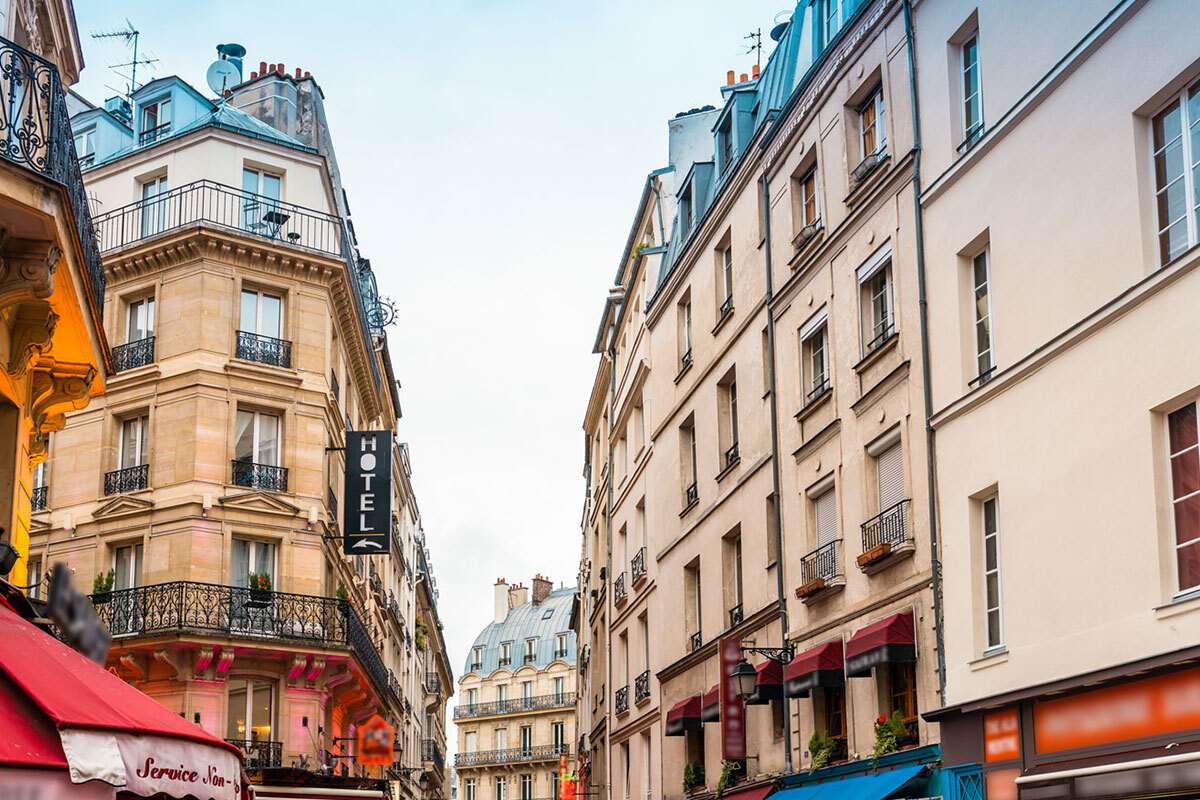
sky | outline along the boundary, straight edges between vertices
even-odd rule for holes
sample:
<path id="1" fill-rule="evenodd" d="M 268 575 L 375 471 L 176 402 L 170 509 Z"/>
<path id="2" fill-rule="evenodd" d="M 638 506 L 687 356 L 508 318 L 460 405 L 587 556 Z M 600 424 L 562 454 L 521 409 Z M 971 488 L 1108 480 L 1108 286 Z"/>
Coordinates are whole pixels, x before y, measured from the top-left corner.
<path id="1" fill-rule="evenodd" d="M 247 74 L 263 60 L 310 70 L 323 89 L 331 132 L 363 255 L 371 259 L 382 294 L 393 299 L 400 314 L 388 334 L 404 410 L 398 437 L 410 444 L 414 483 L 440 594 L 439 610 L 456 680 L 475 636 L 491 621 L 493 586 L 498 577 L 527 584 L 536 572 L 573 586 L 580 553 L 580 520 L 584 501 L 582 420 L 598 361 L 591 349 L 607 289 L 613 280 L 647 172 L 666 164 L 667 122 L 677 111 L 718 103 L 726 71 L 749 72 L 754 62 L 743 37 L 761 27 L 764 64 L 772 43 L 765 35 L 795 0 L 427 0 L 308 2 L 75 0 L 86 65 L 76 91 L 99 102 L 125 83 L 109 66 L 130 60 L 120 42 L 89 37 L 133 22 L 141 32 L 140 55 L 159 59 L 139 69 L 138 80 L 177 74 L 208 94 L 204 76 L 220 42 L 245 45 Z"/>

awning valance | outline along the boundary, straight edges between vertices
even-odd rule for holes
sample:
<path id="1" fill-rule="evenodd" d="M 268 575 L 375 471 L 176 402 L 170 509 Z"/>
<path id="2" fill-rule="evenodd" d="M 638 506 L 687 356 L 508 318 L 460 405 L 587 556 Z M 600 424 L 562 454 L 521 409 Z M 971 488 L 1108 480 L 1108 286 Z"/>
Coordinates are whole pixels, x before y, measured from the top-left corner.
<path id="1" fill-rule="evenodd" d="M 820 687 L 838 687 L 844 685 L 844 661 L 843 642 L 839 639 L 818 645 L 799 654 L 788 664 L 785 671 L 786 693 L 788 697 L 806 697 L 812 689 Z"/>
<path id="2" fill-rule="evenodd" d="M 888 798 L 924 773 L 925 767 L 921 765 L 900 767 L 892 770 L 811 784 L 783 790 L 771 795 L 771 800 L 880 800 Z"/>
<path id="3" fill-rule="evenodd" d="M 702 722 L 719 722 L 720 718 L 720 688 L 718 683 L 704 693 L 701 711 L 701 716 Z"/>
<path id="4" fill-rule="evenodd" d="M 699 693 L 689 697 L 675 704 L 667 713 L 665 736 L 682 736 L 690 729 L 698 729 L 701 724 L 701 717 L 702 697 Z"/>
<path id="5" fill-rule="evenodd" d="M 755 693 L 746 698 L 747 705 L 764 705 L 775 699 L 783 699 L 783 664 L 769 659 L 755 666 L 757 673 Z"/>
<path id="6" fill-rule="evenodd" d="M 911 663 L 916 661 L 913 613 L 906 611 L 891 616 L 860 629 L 846 643 L 845 653 L 846 675 L 853 677 L 869 677 L 874 666 L 886 663 Z"/>

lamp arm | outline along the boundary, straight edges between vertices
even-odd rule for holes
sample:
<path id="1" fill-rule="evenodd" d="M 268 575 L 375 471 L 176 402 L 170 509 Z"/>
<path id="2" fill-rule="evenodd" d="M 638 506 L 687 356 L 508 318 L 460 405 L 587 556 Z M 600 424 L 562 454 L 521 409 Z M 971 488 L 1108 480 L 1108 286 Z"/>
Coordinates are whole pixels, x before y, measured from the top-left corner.
<path id="1" fill-rule="evenodd" d="M 752 653 L 761 655 L 772 661 L 783 664 L 786 664 L 794 658 L 794 648 L 790 645 L 778 648 L 741 647 L 742 654 Z"/>

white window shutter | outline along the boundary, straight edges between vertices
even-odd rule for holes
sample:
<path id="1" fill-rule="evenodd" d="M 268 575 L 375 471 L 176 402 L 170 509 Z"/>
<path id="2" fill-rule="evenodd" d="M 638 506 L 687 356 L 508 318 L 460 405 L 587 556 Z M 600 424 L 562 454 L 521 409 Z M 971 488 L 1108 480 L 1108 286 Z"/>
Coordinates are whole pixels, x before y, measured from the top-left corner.
<path id="1" fill-rule="evenodd" d="M 817 548 L 827 545 L 838 538 L 837 531 L 836 492 L 831 489 L 815 499 L 815 511 L 817 540 L 816 542 Z"/>
<path id="2" fill-rule="evenodd" d="M 898 442 L 879 454 L 876 459 L 878 504 L 878 512 L 883 512 L 905 499 L 904 466 L 902 445 Z"/>

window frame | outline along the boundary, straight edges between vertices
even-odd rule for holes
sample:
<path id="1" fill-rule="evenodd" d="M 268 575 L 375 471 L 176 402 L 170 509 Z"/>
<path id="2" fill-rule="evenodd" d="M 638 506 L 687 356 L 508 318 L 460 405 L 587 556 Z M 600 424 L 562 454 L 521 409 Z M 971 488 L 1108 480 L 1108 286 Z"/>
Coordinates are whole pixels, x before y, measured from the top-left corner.
<path id="1" fill-rule="evenodd" d="M 862 159 L 885 152 L 887 147 L 886 121 L 887 117 L 883 94 L 882 80 L 870 93 L 866 100 L 858 106 L 859 140 Z M 871 149 L 867 149 L 867 136 L 869 128 L 876 143 Z M 872 111 L 873 118 L 868 129 L 866 118 L 867 111 Z"/>
<path id="2" fill-rule="evenodd" d="M 264 411 L 254 408 L 237 408 L 235 416 L 234 461 L 246 461 L 239 457 L 238 451 L 239 439 L 237 432 L 239 417 L 243 414 L 251 415 L 251 460 L 244 463 L 249 463 L 277 467 L 281 467 L 283 460 L 283 415 L 273 411 Z M 262 423 L 264 418 L 274 419 L 275 431 L 275 463 L 263 458 L 263 454 L 261 437 L 262 431 Z"/>
<path id="3" fill-rule="evenodd" d="M 129 417 L 122 418 L 118 436 L 117 461 L 118 469 L 128 469 L 148 465 L 149 440 L 148 439 L 149 417 L 148 413 L 140 413 Z M 137 430 L 134 439 L 134 462 L 125 466 L 126 434 L 126 427 L 134 422 Z"/>
<path id="4" fill-rule="evenodd" d="M 149 294 L 130 300 L 126 306 L 126 314 L 125 339 L 126 343 L 143 341 L 154 336 L 155 316 L 155 298 L 153 294 Z M 139 338 L 133 338 L 135 318 L 141 317 L 139 324 L 140 330 L 144 331 L 145 335 Z"/>
<path id="5" fill-rule="evenodd" d="M 800 201 L 799 205 L 801 228 L 810 226 L 819 227 L 821 222 L 821 212 L 818 187 L 818 168 L 815 164 L 802 174 L 797 183 L 800 194 Z M 811 217 L 809 213 L 810 203 L 812 208 Z"/>
<path id="6" fill-rule="evenodd" d="M 1192 81 L 1149 119 L 1150 170 L 1154 183 L 1153 189 L 1155 210 L 1155 235 L 1160 267 L 1169 264 L 1196 246 L 1200 238 L 1200 188 L 1196 172 L 1200 167 L 1200 153 L 1193 152 L 1192 137 L 1193 128 L 1200 136 L 1200 81 Z M 1176 139 L 1180 140 L 1182 171 L 1178 177 L 1160 187 L 1156 164 L 1160 154 L 1165 154 Z M 1175 183 L 1183 182 L 1184 198 L 1183 217 L 1170 221 L 1164 226 L 1161 218 L 1163 211 L 1160 199 Z M 1160 147 L 1155 146 L 1157 122 L 1177 109 L 1180 119 L 1178 136 Z M 1185 223 L 1186 240 L 1182 248 L 1174 252 L 1164 250 L 1163 236 L 1181 221 Z M 1195 101 L 1196 119 L 1191 119 L 1189 101 Z"/>
<path id="7" fill-rule="evenodd" d="M 974 358 L 976 374 L 972 384 L 985 382 L 996 369 L 994 321 L 991 302 L 991 270 L 990 247 L 985 247 L 971 258 L 970 274 L 971 286 L 971 302 L 973 311 L 972 338 L 975 354 Z M 980 350 L 980 324 L 986 327 L 987 348 Z M 980 290 L 982 286 L 983 292 L 982 298 L 986 307 L 983 317 L 980 316 Z M 979 266 L 982 259 L 983 283 L 979 283 Z M 983 366 L 982 359 L 986 356 L 988 366 Z"/>
<path id="8" fill-rule="evenodd" d="M 286 327 L 286 299 L 284 292 L 280 291 L 243 285 L 240 289 L 239 295 L 238 318 L 238 331 L 249 333 L 262 337 L 275 339 L 281 341 L 285 340 L 284 334 Z M 275 334 L 264 333 L 263 312 L 264 298 L 270 298 L 278 301 L 279 306 L 277 330 Z M 243 312 L 245 309 L 246 295 L 255 295 L 255 314 L 253 330 L 244 326 Z"/>
<path id="9" fill-rule="evenodd" d="M 1167 465 L 1166 471 L 1168 494 L 1170 502 L 1170 535 L 1169 539 L 1174 567 L 1173 573 L 1174 597 L 1189 595 L 1200 592 L 1200 579 L 1193 585 L 1186 587 L 1182 586 L 1181 573 L 1180 550 L 1191 547 L 1200 547 L 1200 527 L 1197 536 L 1184 542 L 1179 541 L 1177 505 L 1200 495 L 1200 487 L 1181 496 L 1176 496 L 1177 482 L 1175 475 L 1175 464 L 1177 459 L 1191 452 L 1197 454 L 1196 458 L 1200 458 L 1200 403 L 1193 399 L 1166 414 L 1165 448 Z M 1171 418 L 1191 408 L 1191 418 L 1193 441 L 1175 450 L 1171 433 Z"/>
<path id="10" fill-rule="evenodd" d="M 1005 647 L 1001 558 L 1001 548 L 998 495 L 994 494 L 981 500 L 979 505 L 980 523 L 980 563 L 982 583 L 984 656 L 1003 651 Z M 995 606 L 991 605 L 988 595 L 988 579 L 994 575 L 996 589 Z M 996 617 L 996 641 L 992 641 L 990 621 L 993 612 Z M 994 564 L 989 566 L 988 547 L 990 539 L 994 544 Z M 994 528 L 989 532 L 989 505 L 992 509 L 991 518 Z"/>
<path id="11" fill-rule="evenodd" d="M 809 329 L 802 328 L 800 332 L 800 373 L 803 396 L 803 405 L 807 405 L 825 394 L 831 387 L 831 373 L 828 355 L 828 320 L 823 315 L 816 324 Z M 819 354 L 822 369 L 818 375 L 815 363 Z M 815 380 L 820 377 L 820 381 Z"/>
<path id="12" fill-rule="evenodd" d="M 982 78 L 979 29 L 976 27 L 964 36 L 958 47 L 958 69 L 960 122 L 962 129 L 962 143 L 958 146 L 961 148 L 977 141 L 985 130 L 984 111 L 982 100 Z M 967 73 L 973 67 L 975 71 L 975 90 L 971 95 L 967 95 Z M 968 103 L 974 98 L 978 119 L 973 121 L 968 118 Z M 973 46 L 974 61 L 969 66 L 967 60 L 968 52 Z"/>

